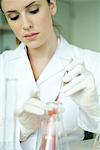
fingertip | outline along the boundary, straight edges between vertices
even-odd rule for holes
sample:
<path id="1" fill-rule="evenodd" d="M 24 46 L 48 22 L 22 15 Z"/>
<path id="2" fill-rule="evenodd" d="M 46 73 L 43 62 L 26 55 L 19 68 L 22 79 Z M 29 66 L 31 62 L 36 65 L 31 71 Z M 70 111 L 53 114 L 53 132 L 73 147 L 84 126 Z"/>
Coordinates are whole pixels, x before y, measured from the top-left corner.
<path id="1" fill-rule="evenodd" d="M 65 75 L 65 77 L 63 79 L 64 84 L 66 84 L 70 82 L 71 81 L 71 77 L 69 75 Z"/>
<path id="2" fill-rule="evenodd" d="M 40 96 L 40 91 L 37 89 L 33 91 L 31 95 L 33 95 L 30 97 L 39 98 Z"/>

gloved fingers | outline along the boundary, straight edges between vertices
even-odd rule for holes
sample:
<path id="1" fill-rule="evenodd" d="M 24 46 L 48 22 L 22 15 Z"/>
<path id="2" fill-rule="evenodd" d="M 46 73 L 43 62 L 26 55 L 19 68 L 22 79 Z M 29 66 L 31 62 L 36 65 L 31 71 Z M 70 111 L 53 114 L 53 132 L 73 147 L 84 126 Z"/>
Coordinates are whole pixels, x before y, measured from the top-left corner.
<path id="1" fill-rule="evenodd" d="M 87 85 L 85 90 L 88 92 L 92 91 L 97 88 L 95 86 L 95 81 L 92 74 L 90 72 L 86 72 L 85 75 L 85 77 Z"/>
<path id="2" fill-rule="evenodd" d="M 24 105 L 24 110 L 30 113 L 38 115 L 43 115 L 45 113 L 46 109 L 46 104 L 40 100 L 36 98 L 31 98 L 31 99 L 27 101 Z"/>
<path id="3" fill-rule="evenodd" d="M 30 119 L 29 118 L 31 117 L 31 114 L 30 114 L 24 111 L 24 109 L 23 108 L 21 108 L 17 110 L 16 115 L 18 117 L 18 119 L 23 124 L 23 122 L 25 122 Z M 21 109 L 22 109 L 22 110 Z M 21 111 L 20 111 L 21 110 Z"/>
<path id="4" fill-rule="evenodd" d="M 17 114 L 15 115 L 19 117 L 23 115 L 24 115 L 25 112 L 23 107 L 19 108 L 18 108 L 15 113 Z"/>
<path id="5" fill-rule="evenodd" d="M 31 95 L 31 97 L 35 98 L 39 98 L 40 96 L 40 91 L 37 89 L 33 91 Z"/>
<path id="6" fill-rule="evenodd" d="M 42 115 L 46 112 L 42 109 L 41 109 L 38 107 L 27 104 L 27 106 L 26 104 L 24 108 L 26 112 L 37 115 Z"/>
<path id="7" fill-rule="evenodd" d="M 74 94 L 79 91 L 84 89 L 86 87 L 85 76 L 83 75 L 79 75 L 81 76 L 77 76 L 71 81 L 67 84 L 66 84 L 61 88 L 61 92 L 59 93 L 66 93 L 66 95 L 69 95 L 67 96 Z"/>
<path id="8" fill-rule="evenodd" d="M 70 82 L 71 80 L 77 76 L 78 76 L 83 73 L 85 72 L 85 67 L 83 65 L 79 64 L 74 68 L 72 68 L 74 69 L 65 74 L 64 79 L 63 77 L 63 82 L 66 83 Z"/>
<path id="9" fill-rule="evenodd" d="M 74 69 L 77 65 L 83 65 L 83 60 L 78 58 L 76 58 L 76 59 L 70 62 L 69 65 L 68 64 L 65 68 L 66 71 L 70 71 Z"/>
<path id="10" fill-rule="evenodd" d="M 84 89 L 85 85 L 84 86 L 84 82 L 82 82 L 72 88 L 68 91 L 66 93 L 67 96 L 70 96 L 78 92 L 79 92 Z"/>

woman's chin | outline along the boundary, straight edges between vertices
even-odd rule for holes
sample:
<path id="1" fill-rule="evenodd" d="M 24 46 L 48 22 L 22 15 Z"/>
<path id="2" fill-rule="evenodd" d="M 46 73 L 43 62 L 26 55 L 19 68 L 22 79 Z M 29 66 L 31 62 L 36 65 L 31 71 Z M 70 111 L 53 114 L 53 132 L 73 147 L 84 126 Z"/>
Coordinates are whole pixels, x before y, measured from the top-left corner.
<path id="1" fill-rule="evenodd" d="M 35 42 L 29 42 L 31 43 L 27 42 L 25 43 L 29 49 L 36 49 L 40 47 L 40 44 L 39 44 Z"/>

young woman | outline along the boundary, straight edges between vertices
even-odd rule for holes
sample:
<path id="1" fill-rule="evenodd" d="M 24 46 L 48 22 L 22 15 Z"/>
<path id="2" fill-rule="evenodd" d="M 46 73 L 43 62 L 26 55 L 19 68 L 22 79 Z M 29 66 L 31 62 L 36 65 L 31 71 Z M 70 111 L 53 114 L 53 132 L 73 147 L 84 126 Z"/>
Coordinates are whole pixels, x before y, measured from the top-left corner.
<path id="1" fill-rule="evenodd" d="M 99 111 L 98 98 L 100 93 L 98 80 L 99 76 L 99 69 L 98 69 L 100 57 L 99 54 L 88 50 L 83 50 L 71 45 L 61 36 L 58 37 L 55 32 L 53 27 L 52 16 L 56 14 L 57 8 L 56 4 L 56 0 L 13 0 L 0 0 L 1 8 L 12 30 L 15 34 L 18 39 L 22 42 L 15 50 L 9 51 L 4 52 L 0 57 L 0 76 L 1 80 L 7 78 L 9 79 L 14 78 L 18 78 L 18 102 L 16 106 L 17 108 L 17 116 L 18 122 L 16 125 L 18 129 L 17 133 L 21 135 L 16 138 L 20 143 L 20 148 L 31 150 L 36 150 L 37 131 L 43 118 L 45 114 L 46 107 L 45 103 L 55 101 L 57 97 L 59 101 L 62 102 L 64 108 L 63 117 L 63 121 L 66 132 L 68 136 L 67 138 L 72 141 L 82 140 L 84 136 L 84 129 L 92 132 L 96 132 L 98 125 L 98 119 Z M 12 100 L 8 107 L 10 108 L 13 100 Z M 7 117 L 9 118 L 9 113 Z M 2 125 L 0 128 L 2 129 Z M 0 133 L 1 136 L 1 130 Z"/>

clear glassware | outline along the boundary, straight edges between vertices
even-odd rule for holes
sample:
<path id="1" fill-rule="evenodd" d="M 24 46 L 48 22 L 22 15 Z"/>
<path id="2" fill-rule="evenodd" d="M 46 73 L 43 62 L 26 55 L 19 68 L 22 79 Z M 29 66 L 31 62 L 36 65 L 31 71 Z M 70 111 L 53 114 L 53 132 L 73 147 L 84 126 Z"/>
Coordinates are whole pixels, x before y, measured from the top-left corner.
<path id="1" fill-rule="evenodd" d="M 41 126 L 39 130 L 39 132 L 37 144 L 36 150 L 66 150 L 64 149 L 69 150 L 69 148 L 68 141 L 65 142 L 65 138 L 67 137 L 66 133 L 64 129 L 62 117 L 62 114 L 64 111 L 62 104 L 63 103 L 55 102 L 50 102 L 52 103 L 47 103 L 47 115 L 43 121 L 41 122 Z"/>
<path id="2" fill-rule="evenodd" d="M 97 130 L 96 134 L 93 145 L 92 150 L 100 150 L 100 108 L 99 111 L 99 116 L 96 118 L 99 122 L 98 130 Z M 100 105 L 100 100 L 99 102 L 99 107 Z M 97 98 L 100 99 L 100 96 Z M 99 88 L 100 90 L 100 87 Z"/>
<path id="3" fill-rule="evenodd" d="M 0 81 L 1 84 L 0 89 L 1 87 L 0 99 L 1 97 L 0 102 L 1 106 L 0 107 L 1 108 L 0 113 L 0 141 L 1 145 L 0 143 L 0 149 L 9 150 L 9 149 L 12 150 L 17 150 L 16 143 L 17 139 L 16 138 L 16 117 L 15 113 L 17 105 L 17 88 L 18 80 L 14 78 L 13 79 L 5 78 Z"/>
<path id="4" fill-rule="evenodd" d="M 94 138 L 94 143 L 92 149 L 93 150 L 100 150 L 100 128 L 98 132 L 96 135 L 95 140 Z"/>

